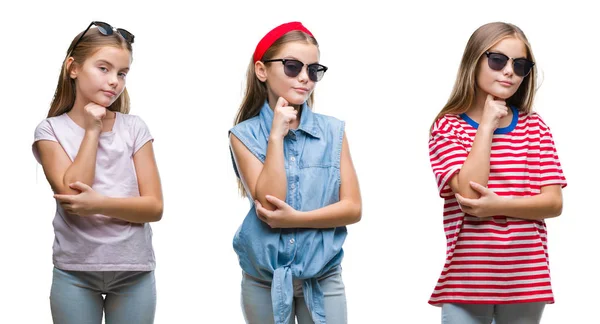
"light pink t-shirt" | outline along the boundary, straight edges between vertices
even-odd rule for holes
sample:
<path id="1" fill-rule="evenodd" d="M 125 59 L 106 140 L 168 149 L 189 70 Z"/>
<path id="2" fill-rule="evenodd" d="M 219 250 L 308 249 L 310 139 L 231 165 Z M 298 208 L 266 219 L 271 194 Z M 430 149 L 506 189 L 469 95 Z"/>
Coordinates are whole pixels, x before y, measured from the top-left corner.
<path id="1" fill-rule="evenodd" d="M 65 270 L 86 271 L 149 271 L 155 269 L 155 260 L 152 244 L 152 231 L 149 223 L 138 224 L 102 215 L 84 217 L 68 215 L 57 202 L 57 207 L 53 225 L 55 232 L 55 239 L 53 247 L 53 260 L 55 267 Z M 95 177 L 92 187 L 96 192 L 109 197 L 136 197 L 140 196 L 133 159 L 133 155 L 146 143 L 153 139 L 146 125 L 139 116 L 117 113 L 112 131 L 101 133 L 97 152 Z M 47 118 L 38 125 L 35 131 L 34 143 L 40 140 L 48 140 L 58 142 L 63 148 L 71 160 L 75 159 L 86 131 L 79 126 L 65 113 L 59 116 Z M 40 162 L 39 154 L 33 144 L 33 153 L 38 162 Z"/>

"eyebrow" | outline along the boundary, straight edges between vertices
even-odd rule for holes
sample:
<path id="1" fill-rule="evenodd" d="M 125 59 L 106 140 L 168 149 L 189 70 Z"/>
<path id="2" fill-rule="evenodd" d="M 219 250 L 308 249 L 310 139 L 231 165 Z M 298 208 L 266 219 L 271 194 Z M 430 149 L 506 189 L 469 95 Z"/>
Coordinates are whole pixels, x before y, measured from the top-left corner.
<path id="1" fill-rule="evenodd" d="M 510 58 L 513 58 L 511 57 L 502 51 L 495 49 L 492 48 L 487 51 L 489 52 L 499 53 L 507 56 Z M 516 57 L 514 58 L 516 59 L 521 58 L 528 59 L 527 56 L 527 54 L 524 55 L 526 56 Z"/>
<path id="2" fill-rule="evenodd" d="M 99 63 L 103 63 L 110 66 L 110 67 L 114 67 L 115 66 L 111 63 L 103 59 L 100 59 L 96 61 L 97 65 Z M 130 69 L 130 67 L 124 67 L 126 68 L 122 68 L 121 70 L 125 70 L 129 71 Z"/>
<path id="3" fill-rule="evenodd" d="M 283 59 L 289 59 L 287 60 L 291 59 L 299 61 L 303 63 L 304 62 L 297 58 L 291 55 L 286 55 L 288 56 L 284 56 Z M 306 63 L 305 64 L 309 65 L 314 64 L 319 64 L 319 61 L 315 61 L 317 62 Z"/>

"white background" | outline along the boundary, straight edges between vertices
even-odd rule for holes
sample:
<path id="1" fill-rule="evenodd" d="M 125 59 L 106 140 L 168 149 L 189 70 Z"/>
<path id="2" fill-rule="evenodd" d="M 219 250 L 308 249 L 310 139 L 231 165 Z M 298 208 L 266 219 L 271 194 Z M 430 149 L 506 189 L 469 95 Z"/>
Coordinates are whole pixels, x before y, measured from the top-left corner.
<path id="1" fill-rule="evenodd" d="M 318 1 L 213 1 L 192 5 L 176 0 L 133 4 L 125 1 L 43 1 L 1 5 L 0 86 L 2 116 L 0 170 L 1 231 L 0 240 L 0 323 L 51 323 L 49 296 L 51 282 L 54 203 L 48 183 L 30 151 L 35 126 L 46 116 L 55 88 L 62 61 L 71 39 L 93 20 L 101 20 L 135 33 L 134 60 L 127 84 L 132 100 L 132 113 L 144 118 L 155 138 L 155 150 L 163 185 L 165 208 L 162 221 L 153 224 L 158 298 L 155 323 L 243 323 L 239 300 L 241 272 L 231 241 L 249 206 L 246 200 L 239 197 L 228 149 L 227 134 L 241 100 L 246 68 L 258 40 L 270 29 L 283 22 L 299 20 L 314 33 L 321 45 L 321 62 L 331 68 L 317 87 L 315 111 L 345 119 L 351 151 L 360 182 L 364 206 L 362 222 L 349 227 L 343 264 L 350 323 L 439 323 L 440 310 L 427 303 L 445 261 L 445 240 L 442 225 L 442 207 L 428 159 L 428 127 L 450 94 L 465 44 L 476 27 L 491 21 L 513 22 L 524 30 L 534 49 L 541 78 L 535 107 L 552 130 L 569 186 L 564 191 L 563 216 L 548 221 L 551 268 L 556 304 L 547 306 L 542 323 L 597 323 L 596 295 L 600 288 L 596 269 L 598 216 L 596 186 L 600 178 L 591 156 L 597 152 L 598 95 L 600 68 L 600 30 L 595 9 L 576 1 L 562 1 L 558 4 L 543 3 L 544 8 L 524 1 L 464 2 L 420 1 L 407 4 L 369 0 L 359 4 Z"/>

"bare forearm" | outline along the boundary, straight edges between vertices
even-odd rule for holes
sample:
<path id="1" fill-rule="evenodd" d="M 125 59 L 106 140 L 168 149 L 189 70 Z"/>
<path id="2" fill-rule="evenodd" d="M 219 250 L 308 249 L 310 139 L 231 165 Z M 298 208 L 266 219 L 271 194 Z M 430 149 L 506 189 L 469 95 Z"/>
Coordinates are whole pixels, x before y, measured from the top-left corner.
<path id="1" fill-rule="evenodd" d="M 330 228 L 349 225 L 360 221 L 362 214 L 362 206 L 358 203 L 347 200 L 343 200 L 338 202 L 315 210 L 304 212 L 299 212 L 296 222 L 293 227 L 304 228 Z"/>
<path id="2" fill-rule="evenodd" d="M 66 171 L 63 177 L 63 188 L 68 192 L 61 192 L 65 194 L 76 194 L 79 192 L 72 189 L 68 186 L 76 181 L 80 181 L 92 187 L 95 175 L 96 158 L 97 154 L 99 132 L 86 131 L 77 155 L 73 162 Z"/>
<path id="3" fill-rule="evenodd" d="M 504 199 L 499 209 L 499 214 L 515 218 L 531 220 L 539 220 L 559 216 L 562 212 L 562 198 L 555 195 L 542 193 L 537 195 L 525 197 L 513 197 Z"/>
<path id="4" fill-rule="evenodd" d="M 270 210 L 275 210 L 274 206 L 266 200 L 266 195 L 271 195 L 285 201 L 287 192 L 287 178 L 285 169 L 283 149 L 283 139 L 279 138 L 270 138 L 268 143 L 267 152 L 263 168 L 258 178 L 255 191 L 257 200 L 266 208 Z"/>
<path id="5" fill-rule="evenodd" d="M 133 223 L 146 223 L 159 221 L 162 217 L 163 209 L 163 205 L 162 201 L 153 197 L 148 196 L 144 197 L 138 197 L 118 198 L 104 197 L 97 208 L 97 213 L 115 218 L 121 219 Z"/>
<path id="6" fill-rule="evenodd" d="M 478 198 L 479 194 L 471 188 L 469 181 L 471 181 L 487 186 L 489 178 L 490 163 L 491 143 L 492 145 L 493 132 L 480 127 L 477 131 L 472 148 L 458 175 L 458 193 L 467 198 Z"/>

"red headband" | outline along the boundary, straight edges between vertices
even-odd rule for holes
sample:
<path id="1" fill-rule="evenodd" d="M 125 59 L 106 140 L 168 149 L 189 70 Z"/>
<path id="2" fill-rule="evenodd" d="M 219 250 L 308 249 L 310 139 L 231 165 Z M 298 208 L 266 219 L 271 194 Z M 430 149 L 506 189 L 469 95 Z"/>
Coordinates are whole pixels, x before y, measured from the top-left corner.
<path id="1" fill-rule="evenodd" d="M 311 32 L 299 22 L 289 22 L 276 27 L 266 34 L 261 40 L 256 47 L 253 57 L 255 62 L 260 61 L 265 53 L 271 46 L 274 42 L 287 33 L 291 31 L 298 30 L 303 32 L 311 36 L 313 36 Z"/>

